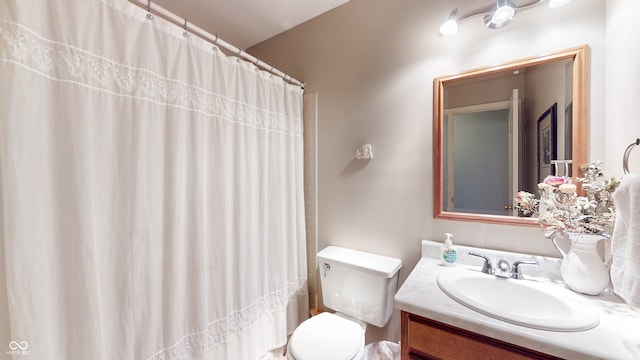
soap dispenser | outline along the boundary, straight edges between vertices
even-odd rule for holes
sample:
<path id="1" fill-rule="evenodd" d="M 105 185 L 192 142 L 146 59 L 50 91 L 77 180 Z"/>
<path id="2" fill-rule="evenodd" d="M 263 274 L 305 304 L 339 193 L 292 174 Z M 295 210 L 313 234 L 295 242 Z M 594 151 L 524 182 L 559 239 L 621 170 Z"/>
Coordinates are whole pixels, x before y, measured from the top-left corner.
<path id="1" fill-rule="evenodd" d="M 445 233 L 446 238 L 445 240 L 445 244 L 442 248 L 441 255 L 441 261 L 442 265 L 447 266 L 453 266 L 457 260 L 458 254 L 457 250 L 452 244 L 452 239 L 451 239 L 453 235 L 450 233 Z"/>

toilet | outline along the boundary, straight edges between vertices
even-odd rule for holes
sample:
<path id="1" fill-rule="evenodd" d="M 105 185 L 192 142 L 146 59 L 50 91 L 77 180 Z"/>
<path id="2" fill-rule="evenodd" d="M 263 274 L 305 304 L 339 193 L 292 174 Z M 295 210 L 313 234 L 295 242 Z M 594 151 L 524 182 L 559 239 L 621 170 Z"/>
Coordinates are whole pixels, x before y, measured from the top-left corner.
<path id="1" fill-rule="evenodd" d="M 398 272 L 402 265 L 399 259 L 334 246 L 330 246 L 317 253 L 317 257 L 324 308 L 332 309 L 335 313 L 324 312 L 308 319 L 298 326 L 290 338 L 287 347 L 287 360 L 355 360 L 362 359 L 365 345 L 365 333 L 367 324 L 382 327 L 387 323 L 393 311 L 393 298 L 397 288 Z"/>

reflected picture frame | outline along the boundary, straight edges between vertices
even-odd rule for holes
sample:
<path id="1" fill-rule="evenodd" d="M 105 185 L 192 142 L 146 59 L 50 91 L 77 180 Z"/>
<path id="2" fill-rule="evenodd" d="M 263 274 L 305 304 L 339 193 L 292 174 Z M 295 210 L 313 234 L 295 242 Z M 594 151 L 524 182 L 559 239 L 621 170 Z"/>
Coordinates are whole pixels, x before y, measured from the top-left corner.
<path id="1" fill-rule="evenodd" d="M 556 159 L 557 155 L 557 103 L 553 103 L 538 119 L 537 126 L 537 151 L 538 173 L 538 183 L 542 182 L 548 175 L 555 175 L 554 168 L 551 162 Z"/>
<path id="2" fill-rule="evenodd" d="M 573 104 L 574 103 L 570 102 L 565 109 L 565 113 L 564 142 L 564 159 L 573 159 L 572 147 L 573 149 Z M 568 167 L 568 172 L 564 175 L 569 177 L 573 177 L 572 167 Z"/>

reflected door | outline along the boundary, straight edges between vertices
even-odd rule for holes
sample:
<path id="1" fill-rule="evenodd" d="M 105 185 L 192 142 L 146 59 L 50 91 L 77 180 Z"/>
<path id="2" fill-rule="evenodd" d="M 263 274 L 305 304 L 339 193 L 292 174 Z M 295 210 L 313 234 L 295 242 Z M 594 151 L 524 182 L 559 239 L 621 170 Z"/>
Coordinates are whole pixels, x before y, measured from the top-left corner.
<path id="1" fill-rule="evenodd" d="M 514 130 L 511 119 L 511 102 L 500 102 L 450 110 L 446 116 L 447 124 L 446 150 L 448 160 L 446 166 L 447 179 L 444 204 L 447 204 L 447 211 L 501 215 L 511 215 L 514 162 L 512 150 L 514 146 L 512 134 Z"/>

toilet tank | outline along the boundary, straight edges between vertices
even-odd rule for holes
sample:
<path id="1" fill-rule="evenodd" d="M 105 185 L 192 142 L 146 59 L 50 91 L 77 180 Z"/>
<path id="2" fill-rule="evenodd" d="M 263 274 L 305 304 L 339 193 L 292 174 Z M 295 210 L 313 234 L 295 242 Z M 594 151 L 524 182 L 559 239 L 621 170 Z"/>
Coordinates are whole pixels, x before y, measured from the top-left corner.
<path id="1" fill-rule="evenodd" d="M 397 288 L 398 272 L 402 265 L 401 260 L 395 258 L 334 246 L 330 246 L 317 253 L 323 302 L 324 306 L 335 311 L 355 318 L 379 327 L 385 326 L 393 311 L 393 299 Z"/>

